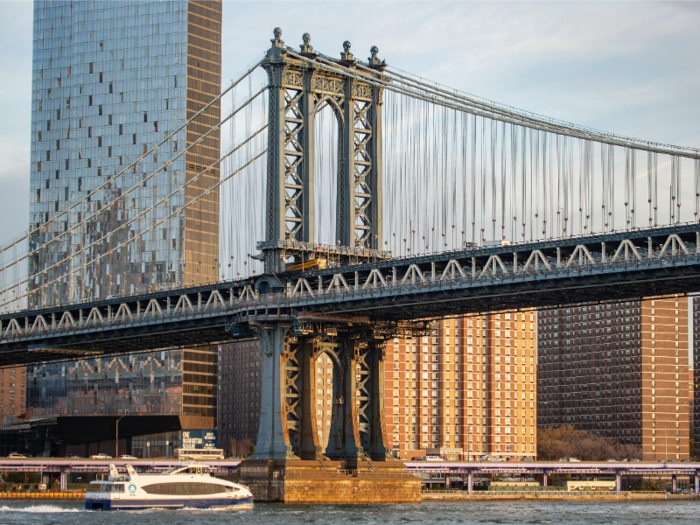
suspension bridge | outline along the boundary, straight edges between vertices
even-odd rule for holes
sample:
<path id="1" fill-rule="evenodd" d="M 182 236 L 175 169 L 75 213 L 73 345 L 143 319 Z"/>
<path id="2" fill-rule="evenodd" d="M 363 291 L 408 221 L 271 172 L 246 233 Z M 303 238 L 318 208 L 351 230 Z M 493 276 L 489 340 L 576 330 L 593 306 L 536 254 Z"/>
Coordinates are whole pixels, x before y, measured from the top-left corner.
<path id="1" fill-rule="evenodd" d="M 20 364 L 176 346 L 209 344 L 254 335 L 261 338 L 263 395 L 259 436 L 253 461 L 337 460 L 391 463 L 383 413 L 383 351 L 388 338 L 428 335 L 434 327 L 425 319 L 470 313 L 700 291 L 700 150 L 635 139 L 559 121 L 472 96 L 388 67 L 374 46 L 367 61 L 357 60 L 346 41 L 339 59 L 315 52 L 306 33 L 299 50 L 285 45 L 277 28 L 270 49 L 187 122 L 194 120 L 229 95 L 231 110 L 182 152 L 169 147 L 173 132 L 85 195 L 0 248 L 0 364 Z M 214 194 L 221 197 L 220 256 L 208 272 L 191 260 L 186 283 L 167 276 L 167 269 L 133 265 L 140 278 L 131 289 L 99 276 L 107 264 L 146 249 L 144 240 Z M 221 157 L 166 194 L 111 222 L 99 222 L 148 190 L 157 175 L 211 134 L 228 131 L 228 147 Z M 314 362 L 325 353 L 334 363 L 334 417 L 328 445 L 321 446 L 316 429 Z M 161 151 L 162 167 L 133 181 L 138 163 Z M 77 211 L 78 221 L 65 220 Z"/>

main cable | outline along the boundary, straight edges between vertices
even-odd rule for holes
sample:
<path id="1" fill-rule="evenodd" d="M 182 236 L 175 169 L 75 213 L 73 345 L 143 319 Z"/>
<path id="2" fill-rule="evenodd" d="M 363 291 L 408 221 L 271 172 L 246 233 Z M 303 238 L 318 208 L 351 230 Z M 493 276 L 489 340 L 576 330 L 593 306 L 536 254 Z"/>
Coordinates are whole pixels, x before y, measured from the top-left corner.
<path id="1" fill-rule="evenodd" d="M 68 276 L 80 271 L 97 262 L 108 255 L 130 243 L 135 241 L 148 232 L 180 213 L 187 207 L 193 204 L 231 178 L 242 171 L 261 157 L 268 151 L 265 147 L 261 152 L 237 170 L 233 172 L 177 210 L 173 212 L 157 223 L 155 223 L 149 228 L 135 235 L 131 238 L 78 268 L 75 269 L 49 282 L 45 283 L 32 291 L 18 297 L 13 298 L 11 302 L 14 302 L 29 296 L 46 287 L 54 284 Z M 214 168 L 236 150 L 232 150 L 214 162 L 197 176 L 200 176 Z M 5 302 L 0 304 L 1 307 L 9 303 Z"/>
<path id="2" fill-rule="evenodd" d="M 267 90 L 267 85 L 264 85 L 252 96 L 239 107 L 234 109 L 225 117 L 216 124 L 208 131 L 180 153 L 166 162 L 159 168 L 130 188 L 122 194 L 91 215 L 87 216 L 81 221 L 40 245 L 36 248 L 13 260 L 8 264 L 0 269 L 1 272 L 43 250 L 53 243 L 57 242 L 83 225 L 90 224 L 93 219 L 100 215 L 139 188 L 145 185 L 145 183 L 167 168 L 193 148 L 198 145 L 206 138 L 239 112 L 250 104 L 259 96 Z M 95 195 L 100 189 L 88 192 L 87 198 Z M 180 189 L 187 187 L 193 181 L 189 180 Z M 108 183 L 113 182 L 119 174 L 109 179 Z M 66 256 L 61 262 L 71 258 Z"/>
<path id="3" fill-rule="evenodd" d="M 224 90 L 179 127 L 151 149 L 141 155 L 138 159 L 114 176 L 110 178 L 91 193 L 96 193 L 100 191 L 117 178 L 126 173 L 168 141 L 204 112 L 249 75 L 263 62 L 265 56 L 261 57 L 241 75 L 232 81 Z M 10 242 L 10 244 L 0 248 L 0 254 L 19 243 L 44 229 L 50 224 L 58 220 L 59 218 L 73 210 L 79 205 L 86 201 L 92 195 L 88 191 L 88 195 L 74 203 L 65 210 L 60 212 L 48 221 L 42 224 L 37 228 L 33 230 L 29 230 L 20 238 Z"/>

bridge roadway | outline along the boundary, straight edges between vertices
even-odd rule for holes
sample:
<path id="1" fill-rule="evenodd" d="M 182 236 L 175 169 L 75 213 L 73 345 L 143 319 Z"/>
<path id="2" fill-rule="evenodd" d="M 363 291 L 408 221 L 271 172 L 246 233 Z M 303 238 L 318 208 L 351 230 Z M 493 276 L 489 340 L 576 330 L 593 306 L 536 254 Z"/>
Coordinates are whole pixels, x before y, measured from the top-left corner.
<path id="1" fill-rule="evenodd" d="M 249 322 L 277 322 L 374 323 L 522 308 L 539 307 L 700 291 L 700 223 L 557 240 L 479 248 L 303 272 L 289 272 L 190 288 L 0 315 L 0 366 L 71 358 L 86 355 L 120 353 L 169 347 L 215 343 L 250 335 Z"/>
<path id="2" fill-rule="evenodd" d="M 687 476 L 695 480 L 695 493 L 700 495 L 700 463 L 626 462 L 515 462 L 473 461 L 469 462 L 451 461 L 405 461 L 406 471 L 417 475 L 428 473 L 467 477 L 469 490 L 473 490 L 473 480 L 475 475 L 506 474 L 513 476 L 531 476 L 535 474 L 544 475 L 546 485 L 548 476 L 553 474 L 566 475 L 604 475 L 616 477 L 618 493 L 621 488 L 621 476 Z M 68 475 L 78 473 L 107 473 L 110 464 L 114 464 L 118 469 L 130 463 L 138 473 L 154 473 L 163 472 L 184 462 L 176 459 L 139 459 L 133 460 L 105 459 L 27 458 L 25 459 L 0 459 L 0 472 L 16 472 L 59 473 L 61 490 L 67 489 Z M 229 476 L 236 472 L 241 460 L 217 460 L 200 462 L 209 466 L 212 474 L 218 476 Z"/>

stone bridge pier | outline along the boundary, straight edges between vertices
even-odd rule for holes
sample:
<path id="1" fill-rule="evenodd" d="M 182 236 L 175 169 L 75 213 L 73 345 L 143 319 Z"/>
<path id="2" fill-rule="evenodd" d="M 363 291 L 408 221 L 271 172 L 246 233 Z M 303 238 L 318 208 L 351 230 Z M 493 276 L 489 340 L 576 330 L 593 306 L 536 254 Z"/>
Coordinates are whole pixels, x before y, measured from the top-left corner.
<path id="1" fill-rule="evenodd" d="M 262 357 L 262 392 L 259 430 L 254 454 L 241 464 L 239 481 L 250 487 L 257 501 L 361 503 L 403 503 L 420 501 L 420 479 L 404 472 L 404 464 L 392 457 L 384 417 L 384 366 L 387 332 L 374 329 L 370 324 L 309 322 L 296 320 L 289 322 L 266 322 L 250 321 L 249 326 L 259 335 Z M 328 418 L 319 417 L 317 363 L 325 354 L 332 362 L 332 413 L 329 432 L 321 432 L 323 425 L 328 430 Z"/>

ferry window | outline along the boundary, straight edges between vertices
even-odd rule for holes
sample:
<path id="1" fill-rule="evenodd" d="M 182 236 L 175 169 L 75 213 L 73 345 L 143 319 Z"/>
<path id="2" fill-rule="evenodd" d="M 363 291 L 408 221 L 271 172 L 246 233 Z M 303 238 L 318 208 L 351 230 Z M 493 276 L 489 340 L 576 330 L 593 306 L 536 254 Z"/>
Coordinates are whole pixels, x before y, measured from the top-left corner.
<path id="1" fill-rule="evenodd" d="M 150 494 L 179 495 L 190 495 L 213 494 L 226 492 L 226 487 L 221 485 L 210 483 L 159 483 L 143 487 L 144 491 Z"/>
<path id="2" fill-rule="evenodd" d="M 124 491 L 124 484 L 114 484 L 112 485 L 104 484 L 102 485 L 101 486 L 101 492 L 112 492 L 123 493 Z"/>

